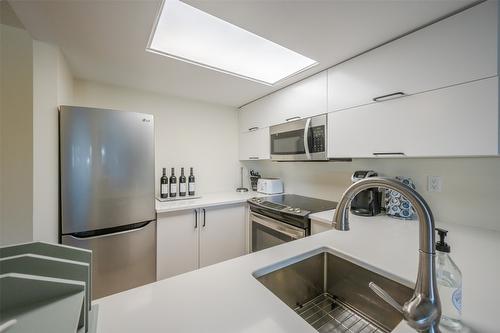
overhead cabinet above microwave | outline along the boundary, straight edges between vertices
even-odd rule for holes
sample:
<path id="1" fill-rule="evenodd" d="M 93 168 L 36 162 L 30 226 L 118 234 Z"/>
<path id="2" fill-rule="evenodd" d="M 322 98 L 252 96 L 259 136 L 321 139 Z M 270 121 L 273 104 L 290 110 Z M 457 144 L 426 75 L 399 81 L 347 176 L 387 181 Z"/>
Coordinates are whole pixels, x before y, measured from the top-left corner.
<path id="1" fill-rule="evenodd" d="M 487 1 L 366 53 L 334 67 L 328 70 L 328 112 L 336 111 L 440 88 L 498 75 L 498 1 Z"/>
<path id="2" fill-rule="evenodd" d="M 261 128 L 284 123 L 325 113 L 327 112 L 327 73 L 324 71 L 262 98 L 243 107 L 239 111 L 239 127 L 241 132 L 251 131 L 257 128 Z"/>

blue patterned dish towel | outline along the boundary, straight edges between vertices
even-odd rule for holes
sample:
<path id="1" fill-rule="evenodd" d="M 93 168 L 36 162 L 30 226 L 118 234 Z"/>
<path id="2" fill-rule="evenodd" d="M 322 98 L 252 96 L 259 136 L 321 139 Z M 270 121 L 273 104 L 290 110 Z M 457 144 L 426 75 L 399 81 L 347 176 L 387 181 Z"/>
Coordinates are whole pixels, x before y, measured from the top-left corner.
<path id="1" fill-rule="evenodd" d="M 411 220 L 416 218 L 416 214 L 411 204 L 406 197 L 405 197 L 398 192 L 393 190 L 385 190 L 385 198 L 386 214 L 391 217 L 401 219 L 407 220 Z M 400 181 L 404 184 L 413 189 L 416 189 L 415 185 L 411 178 L 399 176 L 395 178 Z"/>

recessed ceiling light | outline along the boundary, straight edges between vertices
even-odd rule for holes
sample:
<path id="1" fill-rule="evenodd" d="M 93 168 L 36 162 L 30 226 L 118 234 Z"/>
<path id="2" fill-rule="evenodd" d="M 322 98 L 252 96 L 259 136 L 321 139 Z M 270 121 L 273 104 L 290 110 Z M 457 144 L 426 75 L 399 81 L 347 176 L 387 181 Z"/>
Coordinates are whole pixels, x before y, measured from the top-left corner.
<path id="1" fill-rule="evenodd" d="M 218 18 L 178 0 L 164 0 L 146 50 L 166 56 L 268 85 L 272 85 L 282 80 L 309 68 L 317 64 L 317 62 L 300 54 Z"/>

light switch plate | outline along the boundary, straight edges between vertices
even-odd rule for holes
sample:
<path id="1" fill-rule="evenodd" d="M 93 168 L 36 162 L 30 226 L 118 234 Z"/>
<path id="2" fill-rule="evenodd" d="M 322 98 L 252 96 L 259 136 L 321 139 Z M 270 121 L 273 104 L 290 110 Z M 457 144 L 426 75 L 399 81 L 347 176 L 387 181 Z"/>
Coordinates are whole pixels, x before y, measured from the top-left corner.
<path id="1" fill-rule="evenodd" d="M 441 176 L 428 176 L 427 190 L 430 192 L 442 192 L 442 187 L 443 185 Z"/>

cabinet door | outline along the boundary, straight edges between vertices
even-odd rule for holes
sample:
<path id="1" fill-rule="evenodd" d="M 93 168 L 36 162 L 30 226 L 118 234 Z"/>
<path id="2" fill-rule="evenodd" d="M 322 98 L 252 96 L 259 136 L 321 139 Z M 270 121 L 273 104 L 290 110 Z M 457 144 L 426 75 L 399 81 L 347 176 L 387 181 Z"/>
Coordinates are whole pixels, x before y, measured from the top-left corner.
<path id="1" fill-rule="evenodd" d="M 239 132 L 246 132 L 251 131 L 257 129 L 268 127 L 270 123 L 270 117 L 268 113 L 268 109 L 266 106 L 268 101 L 265 97 L 255 101 L 242 107 L 238 111 Z"/>
<path id="2" fill-rule="evenodd" d="M 317 234 L 323 232 L 332 230 L 332 225 L 320 221 L 312 220 L 311 221 L 311 234 Z"/>
<path id="3" fill-rule="evenodd" d="M 239 128 L 240 132 L 246 132 L 252 129 L 261 128 L 283 123 L 289 121 L 316 115 L 327 113 L 327 72 L 325 71 L 291 85 L 242 107 L 239 111 Z"/>
<path id="4" fill-rule="evenodd" d="M 473 82 L 436 90 L 382 103 L 376 103 L 329 114 L 329 157 L 367 157 L 386 156 L 393 157 L 399 155 L 413 157 L 456 156 L 496 156 L 499 151 L 499 129 L 498 76 Z"/>
<path id="5" fill-rule="evenodd" d="M 270 159 L 270 139 L 269 128 L 267 127 L 248 132 L 240 133 L 239 138 L 239 154 L 240 160 L 263 160 Z"/>
<path id="6" fill-rule="evenodd" d="M 374 102 L 374 98 L 390 94 L 401 93 L 408 95 L 498 75 L 498 1 L 488 1 L 417 31 L 373 50 L 328 70 L 328 111 L 335 111 L 366 104 Z"/>
<path id="7" fill-rule="evenodd" d="M 231 205 L 206 208 L 199 213 L 202 221 L 200 232 L 200 267 L 206 266 L 220 262 L 246 254 L 246 204 L 239 204 L 237 205 Z"/>
<path id="8" fill-rule="evenodd" d="M 270 119 L 270 125 L 275 125 L 298 119 L 312 116 L 327 113 L 327 73 L 324 71 L 313 76 L 298 82 L 289 86 L 270 95 L 264 98 L 268 99 L 266 106 Z"/>
<path id="9" fill-rule="evenodd" d="M 157 231 L 157 280 L 163 279 L 197 269 L 198 267 L 199 223 L 199 219 L 197 215 L 197 210 L 187 210 L 176 212 L 158 214 Z M 195 224 L 198 218 L 198 225 Z"/>

